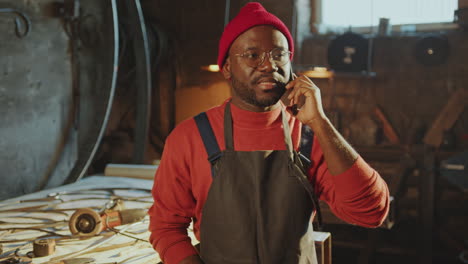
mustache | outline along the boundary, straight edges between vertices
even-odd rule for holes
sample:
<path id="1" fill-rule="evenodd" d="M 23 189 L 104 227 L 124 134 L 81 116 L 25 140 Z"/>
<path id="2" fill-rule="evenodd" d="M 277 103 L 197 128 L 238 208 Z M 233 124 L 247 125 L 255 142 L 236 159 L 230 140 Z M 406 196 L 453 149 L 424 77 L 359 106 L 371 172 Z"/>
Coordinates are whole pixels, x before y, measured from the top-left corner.
<path id="1" fill-rule="evenodd" d="M 267 78 L 269 78 L 274 79 L 276 84 L 281 88 L 285 88 L 285 87 L 287 83 L 280 81 L 276 80 L 277 79 L 270 75 L 261 75 L 255 78 L 251 81 L 251 85 L 254 85 L 258 83 L 260 79 Z"/>

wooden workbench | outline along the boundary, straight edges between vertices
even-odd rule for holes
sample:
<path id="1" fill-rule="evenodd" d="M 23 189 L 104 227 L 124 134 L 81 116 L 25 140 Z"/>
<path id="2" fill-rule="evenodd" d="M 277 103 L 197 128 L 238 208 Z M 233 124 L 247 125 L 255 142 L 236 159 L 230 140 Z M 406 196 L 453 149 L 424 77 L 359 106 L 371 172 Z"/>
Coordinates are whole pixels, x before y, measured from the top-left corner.
<path id="1" fill-rule="evenodd" d="M 118 197 L 123 201 L 124 209 L 141 208 L 149 208 L 152 203 L 151 191 L 153 180 L 149 179 L 105 176 L 91 176 L 83 179 L 75 183 L 7 200 L 0 201 L 0 243 L 3 247 L 0 251 L 0 262 L 8 259 L 21 261 L 19 263 L 101 263 L 159 263 L 161 260 L 148 241 L 150 234 L 148 230 L 149 217 L 147 216 L 141 221 L 116 227 L 111 230 L 106 230 L 95 236 L 88 237 L 72 236 L 68 224 L 70 217 L 79 208 L 90 208 L 97 211 L 102 210 Z M 315 237 L 320 264 L 331 264 L 331 234 L 317 232 Z M 33 243 L 44 239 L 52 239 L 56 244 L 55 249 L 50 255 L 41 257 L 32 256 Z M 194 245 L 198 243 L 191 229 L 188 231 Z"/>

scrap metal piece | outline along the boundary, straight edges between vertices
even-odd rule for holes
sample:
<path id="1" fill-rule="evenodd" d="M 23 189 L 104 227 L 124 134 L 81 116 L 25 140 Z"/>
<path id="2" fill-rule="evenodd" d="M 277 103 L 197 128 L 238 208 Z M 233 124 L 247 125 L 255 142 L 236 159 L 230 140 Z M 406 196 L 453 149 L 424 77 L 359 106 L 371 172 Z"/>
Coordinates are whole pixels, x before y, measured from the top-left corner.
<path id="1" fill-rule="evenodd" d="M 56 243 L 54 239 L 38 239 L 33 242 L 33 251 L 34 257 L 42 257 L 51 255 L 55 253 L 56 245 Z"/>
<path id="2" fill-rule="evenodd" d="M 69 223 L 69 228 L 72 234 L 74 235 L 89 236 L 93 236 L 98 234 L 103 230 L 103 225 L 101 217 L 97 212 L 89 208 L 84 208 L 76 211 L 71 217 Z"/>

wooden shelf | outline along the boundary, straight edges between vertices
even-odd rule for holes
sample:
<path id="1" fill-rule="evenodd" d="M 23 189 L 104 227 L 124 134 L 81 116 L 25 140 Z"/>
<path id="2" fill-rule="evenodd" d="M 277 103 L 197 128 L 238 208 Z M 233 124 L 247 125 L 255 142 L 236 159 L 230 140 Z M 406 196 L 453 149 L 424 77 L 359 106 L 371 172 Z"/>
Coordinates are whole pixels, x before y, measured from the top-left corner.
<path id="1" fill-rule="evenodd" d="M 373 78 L 377 77 L 377 73 L 375 72 L 333 72 L 332 76 L 336 78 Z"/>

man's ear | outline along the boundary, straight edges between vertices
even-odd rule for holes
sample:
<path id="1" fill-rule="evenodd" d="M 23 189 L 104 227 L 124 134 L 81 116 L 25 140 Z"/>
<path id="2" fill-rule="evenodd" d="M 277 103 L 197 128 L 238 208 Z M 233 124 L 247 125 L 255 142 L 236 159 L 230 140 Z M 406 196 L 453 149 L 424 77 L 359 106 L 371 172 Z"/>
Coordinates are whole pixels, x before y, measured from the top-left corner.
<path id="1" fill-rule="evenodd" d="M 222 73 L 225 79 L 230 80 L 231 78 L 230 60 L 230 57 L 227 57 L 222 69 Z"/>

